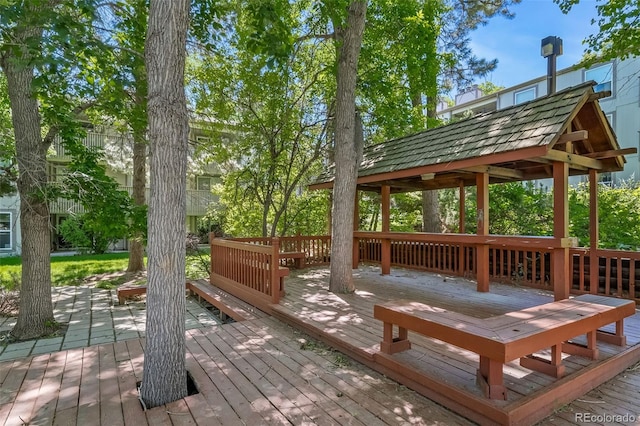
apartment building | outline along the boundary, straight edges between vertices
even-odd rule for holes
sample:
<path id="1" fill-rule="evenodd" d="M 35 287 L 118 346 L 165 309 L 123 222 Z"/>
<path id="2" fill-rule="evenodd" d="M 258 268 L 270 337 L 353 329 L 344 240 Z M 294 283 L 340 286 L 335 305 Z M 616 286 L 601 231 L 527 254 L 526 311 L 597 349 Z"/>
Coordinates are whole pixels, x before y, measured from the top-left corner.
<path id="1" fill-rule="evenodd" d="M 588 69 L 571 67 L 558 71 L 556 83 L 558 91 L 591 80 L 596 82 L 595 91 L 611 91 L 610 96 L 600 99 L 599 103 L 617 137 L 621 148 L 637 148 L 640 152 L 640 58 L 636 57 L 621 61 L 617 60 L 596 65 Z M 468 88 L 457 95 L 455 99 L 455 105 L 451 106 L 443 102 L 439 104 L 437 113 L 440 118 L 447 121 L 505 108 L 547 95 L 547 87 L 546 74 L 536 78 L 485 96 L 476 85 Z M 601 181 L 608 182 L 614 185 L 622 180 L 640 179 L 640 158 L 638 153 L 626 156 L 627 162 L 623 171 L 605 174 L 600 177 Z"/>
<path id="2" fill-rule="evenodd" d="M 130 137 L 108 128 L 95 127 L 88 131 L 84 142 L 86 146 L 104 150 L 108 175 L 116 180 L 122 189 L 132 192 L 132 141 Z M 187 181 L 187 215 L 185 225 L 187 232 L 197 233 L 200 219 L 206 214 L 210 205 L 217 202 L 217 197 L 212 194 L 212 186 L 220 181 L 220 170 L 213 164 L 201 164 L 197 161 L 191 161 Z M 20 234 L 19 199 L 17 194 L 0 198 L 0 256 L 21 254 L 20 244 L 21 238 Z M 83 207 L 71 200 L 59 199 L 50 204 L 52 251 L 69 249 L 68 243 L 58 234 L 57 227 L 72 215 L 82 213 Z M 50 179 L 54 181 L 62 179 L 71 158 L 60 141 L 56 139 L 51 148 L 48 157 L 48 171 Z M 206 137 L 199 129 L 191 129 L 190 141 L 202 142 Z M 128 249 L 128 242 L 122 239 L 112 248 L 124 250 Z M 147 200 L 149 195 L 147 187 Z"/>

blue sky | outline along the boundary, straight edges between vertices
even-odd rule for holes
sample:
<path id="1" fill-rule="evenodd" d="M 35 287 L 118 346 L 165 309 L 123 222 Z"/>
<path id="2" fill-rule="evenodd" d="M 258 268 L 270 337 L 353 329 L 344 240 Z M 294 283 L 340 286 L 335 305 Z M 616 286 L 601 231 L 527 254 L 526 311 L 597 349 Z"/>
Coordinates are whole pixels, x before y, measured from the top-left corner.
<path id="1" fill-rule="evenodd" d="M 499 61 L 497 69 L 480 82 L 487 80 L 501 86 L 509 87 L 546 74 L 547 60 L 540 56 L 540 41 L 547 36 L 558 36 L 563 39 L 563 55 L 557 58 L 557 68 L 562 69 L 575 64 L 581 59 L 586 47 L 581 43 L 587 36 L 597 32 L 597 25 L 591 25 L 591 19 L 597 17 L 596 0 L 582 0 L 565 16 L 552 0 L 522 0 L 522 3 L 511 8 L 517 16 L 511 20 L 500 17 L 492 18 L 487 25 L 471 33 L 471 47 L 476 56 L 488 59 L 497 58 Z"/>

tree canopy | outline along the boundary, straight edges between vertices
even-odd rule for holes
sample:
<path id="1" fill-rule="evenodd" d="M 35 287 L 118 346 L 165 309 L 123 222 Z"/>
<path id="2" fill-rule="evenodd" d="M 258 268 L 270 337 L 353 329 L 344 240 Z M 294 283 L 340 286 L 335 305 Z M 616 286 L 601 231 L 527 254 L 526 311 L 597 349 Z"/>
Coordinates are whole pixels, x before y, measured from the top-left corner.
<path id="1" fill-rule="evenodd" d="M 591 24 L 597 24 L 599 32 L 590 35 L 584 41 L 586 48 L 583 65 L 591 65 L 595 63 L 615 59 L 623 60 L 629 57 L 640 55 L 640 6 L 636 0 L 597 0 L 595 5 L 598 17 L 592 20 Z M 563 13 L 568 14 L 574 5 L 578 4 L 581 0 L 554 0 L 560 7 Z"/>

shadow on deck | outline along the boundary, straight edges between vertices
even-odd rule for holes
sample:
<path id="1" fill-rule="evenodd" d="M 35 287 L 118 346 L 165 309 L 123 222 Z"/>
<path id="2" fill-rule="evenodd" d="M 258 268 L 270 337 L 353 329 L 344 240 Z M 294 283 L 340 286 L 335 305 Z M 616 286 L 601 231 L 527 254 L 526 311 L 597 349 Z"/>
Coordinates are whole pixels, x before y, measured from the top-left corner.
<path id="1" fill-rule="evenodd" d="M 353 295 L 328 293 L 328 268 L 318 268 L 301 271 L 288 278 L 286 285 L 286 295 L 273 310 L 274 316 L 316 337 L 366 365 L 388 376 L 462 415 L 482 424 L 532 424 L 548 416 L 561 407 L 615 376 L 640 360 L 640 315 L 636 314 L 625 320 L 626 348 L 599 342 L 600 357 L 597 361 L 564 354 L 563 362 L 567 373 L 562 379 L 556 379 L 520 366 L 517 362 L 507 363 L 504 368 L 505 381 L 508 391 L 508 401 L 486 399 L 476 384 L 476 371 L 479 360 L 476 354 L 438 340 L 411 333 L 412 349 L 389 357 L 376 356 L 382 335 L 382 323 L 373 318 L 373 304 L 397 299 L 407 299 L 480 318 L 486 318 L 554 301 L 551 293 L 540 290 L 493 284 L 489 293 L 476 293 L 475 283 L 464 279 L 399 269 L 394 269 L 391 275 L 381 276 L 377 267 L 362 266 L 353 272 L 357 290 Z"/>

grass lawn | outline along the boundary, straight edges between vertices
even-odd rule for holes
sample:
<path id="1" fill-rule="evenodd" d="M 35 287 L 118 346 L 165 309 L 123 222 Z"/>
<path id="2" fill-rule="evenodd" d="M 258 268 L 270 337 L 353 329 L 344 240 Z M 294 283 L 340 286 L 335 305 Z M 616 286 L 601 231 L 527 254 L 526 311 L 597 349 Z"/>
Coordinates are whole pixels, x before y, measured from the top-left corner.
<path id="1" fill-rule="evenodd" d="M 51 257 L 51 273 L 53 286 L 66 286 L 79 285 L 92 282 L 97 286 L 103 288 L 113 288 L 131 279 L 123 273 L 126 269 L 128 264 L 128 253 L 111 253 L 99 255 L 87 255 L 55 256 Z M 22 264 L 21 257 L 0 257 L 0 286 L 12 290 L 20 280 Z M 186 273 L 188 278 L 200 278 L 207 277 L 206 267 L 209 262 L 209 253 L 203 253 L 202 257 L 192 256 L 187 257 Z M 88 278 L 112 273 L 113 276 L 100 277 L 100 279 L 88 282 Z M 139 282 L 139 276 L 134 281 Z"/>
<path id="2" fill-rule="evenodd" d="M 55 256 L 51 257 L 51 269 L 52 283 L 54 286 L 71 285 L 77 285 L 82 284 L 83 280 L 91 276 L 114 272 L 118 272 L 126 270 L 128 263 L 128 253 L 109 253 L 100 255 L 87 255 Z M 22 265 L 22 261 L 20 257 L 5 257 L 0 259 L 0 285 L 12 287 L 16 279 L 20 279 Z"/>

